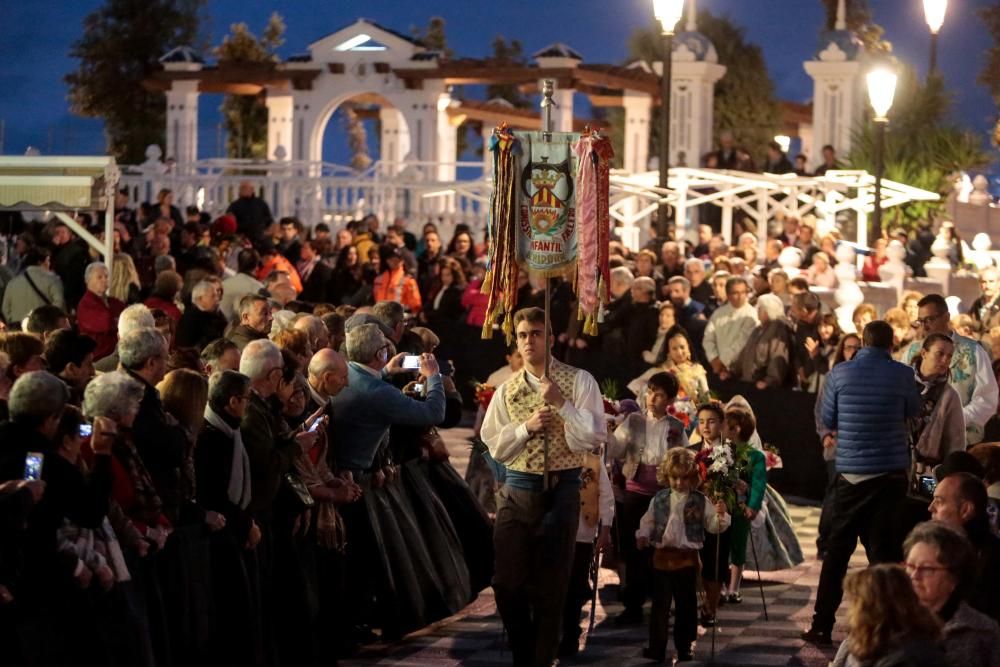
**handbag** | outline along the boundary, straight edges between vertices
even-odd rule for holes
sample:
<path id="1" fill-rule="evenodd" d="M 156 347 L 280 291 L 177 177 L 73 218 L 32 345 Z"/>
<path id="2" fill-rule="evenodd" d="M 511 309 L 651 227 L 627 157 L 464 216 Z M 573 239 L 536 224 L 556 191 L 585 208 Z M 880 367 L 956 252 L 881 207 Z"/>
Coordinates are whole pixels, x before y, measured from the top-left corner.
<path id="1" fill-rule="evenodd" d="M 289 472 L 284 475 L 283 480 L 283 485 L 288 492 L 288 495 L 295 507 L 296 512 L 302 512 L 315 506 L 315 500 L 309 492 L 305 484 L 299 476 L 295 473 Z"/>

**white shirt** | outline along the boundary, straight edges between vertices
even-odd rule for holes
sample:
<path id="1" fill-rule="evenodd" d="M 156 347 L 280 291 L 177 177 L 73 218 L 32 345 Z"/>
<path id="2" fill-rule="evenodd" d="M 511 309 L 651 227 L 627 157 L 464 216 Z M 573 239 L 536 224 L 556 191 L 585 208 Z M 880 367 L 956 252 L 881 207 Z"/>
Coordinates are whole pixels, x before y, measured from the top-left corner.
<path id="1" fill-rule="evenodd" d="M 611 527 L 615 512 L 615 500 L 612 486 L 605 466 L 603 464 L 598 467 L 599 487 L 599 500 L 598 500 L 600 523 L 601 527 Z M 594 540 L 596 533 L 596 527 L 587 526 L 581 514 L 576 540 L 577 542 L 588 543 Z"/>
<path id="2" fill-rule="evenodd" d="M 568 397 L 558 413 L 564 420 L 567 445 L 571 451 L 583 453 L 592 451 L 597 445 L 607 440 L 607 431 L 600 388 L 591 374 L 579 369 L 575 375 L 573 395 L 575 399 L 572 403 Z M 500 463 L 510 463 L 521 453 L 531 436 L 524 423 L 512 423 L 505 403 L 505 392 L 509 383 L 505 382 L 497 388 L 484 418 L 480 434 L 481 438 L 487 445 L 493 458 Z M 538 392 L 541 380 L 525 369 L 525 378 L 529 387 Z"/>
<path id="3" fill-rule="evenodd" d="M 629 415 L 614 431 L 608 454 L 617 459 L 622 458 L 631 444 L 634 449 L 641 449 L 640 464 L 651 465 L 659 465 L 664 459 L 669 446 L 668 435 L 670 420 L 668 415 L 659 419 L 634 413 Z M 645 420 L 645 442 L 637 442 L 638 435 L 637 430 L 634 426 L 636 420 Z M 682 431 L 682 440 L 675 446 L 688 447 L 688 436 Z"/>
<path id="4" fill-rule="evenodd" d="M 700 549 L 704 543 L 690 541 L 687 537 L 685 529 L 683 512 L 689 494 L 670 490 L 670 513 L 663 534 L 659 536 L 651 535 L 654 529 L 655 519 L 653 501 L 640 521 L 639 527 L 635 534 L 636 538 L 647 537 L 655 548 L 669 547 L 683 549 Z M 713 504 L 705 497 L 704 502 L 705 506 L 703 524 L 705 530 L 714 534 L 718 534 L 728 528 L 731 522 L 731 518 L 729 514 L 718 515 Z"/>
<path id="5" fill-rule="evenodd" d="M 727 368 L 733 364 L 749 338 L 752 331 L 759 323 L 756 308 L 748 302 L 739 309 L 735 309 L 728 303 L 717 309 L 712 315 L 705 330 L 703 341 L 703 348 L 708 359 L 712 360 L 718 358 Z"/>
<path id="6" fill-rule="evenodd" d="M 992 370 L 992 363 L 989 355 L 982 345 L 976 345 L 976 363 L 975 386 L 971 400 L 962 408 L 966 424 L 975 424 L 982 428 L 997 411 L 998 403 L 998 386 Z"/>

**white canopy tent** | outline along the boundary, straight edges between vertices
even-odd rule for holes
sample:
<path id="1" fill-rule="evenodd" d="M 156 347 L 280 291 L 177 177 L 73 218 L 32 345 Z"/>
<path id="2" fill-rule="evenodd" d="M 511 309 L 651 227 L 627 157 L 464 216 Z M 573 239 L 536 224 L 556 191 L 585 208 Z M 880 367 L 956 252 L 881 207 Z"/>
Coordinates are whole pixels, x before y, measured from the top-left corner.
<path id="1" fill-rule="evenodd" d="M 102 255 L 110 272 L 113 258 L 114 199 L 120 173 L 113 156 L 0 156 L 0 211 L 38 211 L 51 213 Z M 104 211 L 104 237 L 103 242 L 78 223 L 71 214 L 78 211 Z"/>

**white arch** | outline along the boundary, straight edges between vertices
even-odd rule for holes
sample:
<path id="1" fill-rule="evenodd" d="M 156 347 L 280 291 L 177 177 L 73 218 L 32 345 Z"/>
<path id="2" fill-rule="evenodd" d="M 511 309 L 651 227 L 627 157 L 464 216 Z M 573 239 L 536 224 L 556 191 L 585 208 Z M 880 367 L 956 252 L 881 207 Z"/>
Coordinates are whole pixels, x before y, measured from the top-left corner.
<path id="1" fill-rule="evenodd" d="M 368 90 L 352 90 L 332 97 L 325 102 L 318 113 L 310 114 L 312 120 L 307 120 L 306 135 L 307 154 L 303 157 L 309 161 L 318 162 L 322 160 L 323 141 L 328 123 L 338 108 L 353 99 L 363 95 L 376 95 L 386 102 L 382 108 L 396 110 L 396 121 L 401 135 L 406 135 L 406 143 L 407 150 L 402 153 L 404 157 L 409 152 L 410 140 L 412 133 L 405 113 L 403 113 L 402 100 L 394 99 L 394 95 L 381 91 L 370 89 Z"/>

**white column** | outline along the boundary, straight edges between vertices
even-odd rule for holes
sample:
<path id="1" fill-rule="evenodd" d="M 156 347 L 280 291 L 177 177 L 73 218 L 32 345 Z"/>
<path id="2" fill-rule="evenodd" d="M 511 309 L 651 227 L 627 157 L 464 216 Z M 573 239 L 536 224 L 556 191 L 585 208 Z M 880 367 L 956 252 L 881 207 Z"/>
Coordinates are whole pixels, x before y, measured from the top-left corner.
<path id="1" fill-rule="evenodd" d="M 804 62 L 804 68 L 814 81 L 812 136 L 813 153 L 809 155 L 813 168 L 822 164 L 821 148 L 825 145 L 832 145 L 841 158 L 850 152 L 852 133 L 861 118 L 864 109 L 865 99 L 862 87 L 862 64 L 856 61 L 840 60 L 844 53 L 832 45 L 820 55 L 820 60 Z"/>
<path id="2" fill-rule="evenodd" d="M 726 67 L 713 62 L 686 60 L 690 51 L 674 51 L 671 80 L 671 165 L 679 166 L 698 167 L 701 156 L 713 148 L 714 89 L 715 83 L 725 75 Z"/>
<path id="3" fill-rule="evenodd" d="M 290 93 L 267 90 L 266 103 L 268 114 L 267 151 L 266 156 L 267 160 L 282 161 L 289 161 L 302 157 L 295 154 L 294 127 L 294 98 Z M 280 146 L 283 150 L 279 151 Z"/>
<path id="4" fill-rule="evenodd" d="M 385 173 L 392 175 L 399 173 L 403 168 L 403 164 L 410 149 L 410 139 L 405 120 L 402 115 L 397 109 L 390 107 L 382 107 L 379 112 L 381 131 L 380 154 L 379 158 L 384 164 Z"/>
<path id="5" fill-rule="evenodd" d="M 558 132 L 573 132 L 573 115 L 574 111 L 573 102 L 573 95 L 574 91 L 571 89 L 563 89 L 556 87 L 553 96 L 556 106 L 553 112 L 553 120 L 554 130 Z"/>
<path id="6" fill-rule="evenodd" d="M 625 116 L 623 163 L 623 168 L 632 173 L 640 173 L 648 171 L 650 125 L 652 109 L 652 97 L 647 94 L 626 90 L 623 96 L 623 105 Z"/>
<path id="7" fill-rule="evenodd" d="M 438 97 L 436 104 L 436 126 L 437 130 L 435 154 L 438 164 L 436 172 L 438 181 L 450 182 L 456 180 L 457 144 L 457 138 L 458 126 L 449 115 L 447 111 L 452 101 L 450 94 L 444 93 Z"/>
<path id="8" fill-rule="evenodd" d="M 175 159 L 178 165 L 187 165 L 197 160 L 198 100 L 198 80 L 181 80 L 173 82 L 166 94 L 167 110 L 167 126 L 166 157 Z"/>

